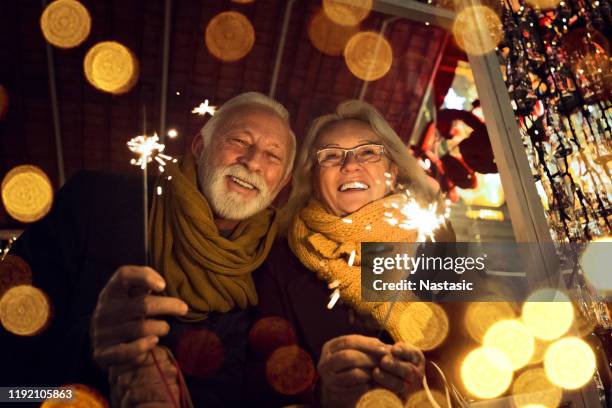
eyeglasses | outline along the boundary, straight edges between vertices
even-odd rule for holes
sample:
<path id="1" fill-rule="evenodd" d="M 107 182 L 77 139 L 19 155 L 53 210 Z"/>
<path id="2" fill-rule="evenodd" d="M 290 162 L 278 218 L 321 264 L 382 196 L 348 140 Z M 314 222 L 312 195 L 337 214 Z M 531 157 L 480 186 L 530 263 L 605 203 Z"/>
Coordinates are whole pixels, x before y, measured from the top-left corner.
<path id="1" fill-rule="evenodd" d="M 358 163 L 372 163 L 380 161 L 385 152 L 385 149 L 383 145 L 375 144 L 364 144 L 350 149 L 346 149 L 338 147 L 325 148 L 317 151 L 316 155 L 319 166 L 324 167 L 334 167 L 343 165 L 349 152 L 353 154 Z"/>

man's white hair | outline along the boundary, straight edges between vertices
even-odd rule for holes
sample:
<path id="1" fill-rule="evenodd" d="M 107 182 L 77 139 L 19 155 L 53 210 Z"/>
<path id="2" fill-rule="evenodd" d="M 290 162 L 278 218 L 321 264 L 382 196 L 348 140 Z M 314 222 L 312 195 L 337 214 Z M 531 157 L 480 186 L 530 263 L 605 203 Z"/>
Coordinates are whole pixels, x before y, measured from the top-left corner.
<path id="1" fill-rule="evenodd" d="M 289 113 L 284 106 L 275 100 L 259 92 L 247 92 L 238 95 L 225 102 L 208 121 L 200 131 L 204 148 L 202 150 L 200 161 L 204 155 L 209 154 L 206 150 L 210 143 L 218 125 L 221 123 L 238 108 L 253 107 L 266 109 L 274 113 L 286 123 L 289 132 L 291 144 L 288 150 L 289 156 L 285 173 L 285 177 L 291 172 L 296 153 L 296 148 L 297 144 L 295 135 L 290 126 L 290 118 Z"/>

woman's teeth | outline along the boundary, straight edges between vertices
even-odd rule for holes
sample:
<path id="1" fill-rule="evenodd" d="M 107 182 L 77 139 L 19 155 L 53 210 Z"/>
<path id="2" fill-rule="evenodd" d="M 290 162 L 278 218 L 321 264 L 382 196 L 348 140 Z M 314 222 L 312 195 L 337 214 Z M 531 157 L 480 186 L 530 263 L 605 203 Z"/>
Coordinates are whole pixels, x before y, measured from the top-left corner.
<path id="1" fill-rule="evenodd" d="M 349 182 L 351 183 L 346 183 L 341 185 L 339 189 L 340 193 L 341 192 L 345 191 L 349 189 L 354 189 L 365 190 L 369 189 L 369 186 L 361 182 Z"/>
<path id="2" fill-rule="evenodd" d="M 230 176 L 231 180 L 243 187 L 249 189 L 254 189 L 256 188 L 252 185 L 237 178 L 233 176 Z"/>

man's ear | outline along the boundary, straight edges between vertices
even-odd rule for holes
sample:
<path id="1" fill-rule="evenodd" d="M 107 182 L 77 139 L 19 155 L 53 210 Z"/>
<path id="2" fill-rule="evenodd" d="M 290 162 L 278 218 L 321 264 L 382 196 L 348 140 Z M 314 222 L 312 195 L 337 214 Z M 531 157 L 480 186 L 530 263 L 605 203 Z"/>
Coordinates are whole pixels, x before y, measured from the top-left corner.
<path id="1" fill-rule="evenodd" d="M 203 149 L 204 148 L 202 135 L 199 131 L 192 140 L 191 149 L 192 154 L 196 157 L 200 157 Z"/>

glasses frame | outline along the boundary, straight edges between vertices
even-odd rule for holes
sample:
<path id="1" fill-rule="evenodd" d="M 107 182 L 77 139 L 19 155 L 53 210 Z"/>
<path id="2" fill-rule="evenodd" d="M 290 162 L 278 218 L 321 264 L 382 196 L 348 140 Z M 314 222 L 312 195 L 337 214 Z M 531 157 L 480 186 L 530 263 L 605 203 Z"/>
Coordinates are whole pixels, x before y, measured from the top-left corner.
<path id="1" fill-rule="evenodd" d="M 331 147 L 318 150 L 315 155 L 316 160 L 317 164 L 321 167 L 340 167 L 344 166 L 347 157 L 349 153 L 352 153 L 356 161 L 360 164 L 375 163 L 380 161 L 382 157 L 386 155 L 386 149 L 384 145 L 376 143 L 364 143 L 366 144 L 359 145 L 349 149 L 338 147 Z M 338 165 L 332 165 L 326 166 L 321 164 L 319 157 L 321 153 L 328 150 L 341 150 L 343 153 L 343 157 Z M 375 146 L 381 148 L 381 152 L 377 159 L 373 161 L 361 161 L 355 153 L 358 149 L 365 147 L 366 146 Z"/>

